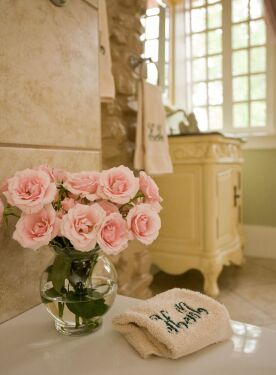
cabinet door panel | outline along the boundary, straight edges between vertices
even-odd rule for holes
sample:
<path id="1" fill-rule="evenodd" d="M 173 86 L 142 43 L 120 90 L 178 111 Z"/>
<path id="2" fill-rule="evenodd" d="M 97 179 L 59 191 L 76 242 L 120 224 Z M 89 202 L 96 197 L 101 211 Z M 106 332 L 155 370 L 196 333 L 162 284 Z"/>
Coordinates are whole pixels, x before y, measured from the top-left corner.
<path id="1" fill-rule="evenodd" d="M 182 167 L 176 165 L 173 175 L 162 176 L 155 179 L 160 189 L 160 193 L 163 198 L 162 209 L 161 214 L 162 226 L 160 234 L 160 242 L 162 238 L 174 238 L 189 243 L 199 243 L 201 236 L 202 216 L 199 211 L 202 210 L 202 171 L 200 166 Z"/>
<path id="2" fill-rule="evenodd" d="M 233 168 L 231 167 L 220 168 L 220 169 L 217 173 L 217 238 L 219 242 L 224 243 L 231 240 L 234 235 L 234 224 L 233 195 Z"/>

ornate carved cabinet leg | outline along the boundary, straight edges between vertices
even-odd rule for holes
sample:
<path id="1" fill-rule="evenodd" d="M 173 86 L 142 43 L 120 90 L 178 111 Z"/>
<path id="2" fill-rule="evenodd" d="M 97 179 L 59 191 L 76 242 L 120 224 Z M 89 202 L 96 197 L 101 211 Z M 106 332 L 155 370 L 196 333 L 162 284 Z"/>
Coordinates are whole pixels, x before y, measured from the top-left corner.
<path id="1" fill-rule="evenodd" d="M 203 272 L 204 278 L 204 292 L 211 297 L 217 297 L 219 294 L 219 290 L 217 281 L 220 274 L 222 270 L 222 265 L 220 265 L 214 266 L 213 264 L 213 266 L 207 269 Z"/>

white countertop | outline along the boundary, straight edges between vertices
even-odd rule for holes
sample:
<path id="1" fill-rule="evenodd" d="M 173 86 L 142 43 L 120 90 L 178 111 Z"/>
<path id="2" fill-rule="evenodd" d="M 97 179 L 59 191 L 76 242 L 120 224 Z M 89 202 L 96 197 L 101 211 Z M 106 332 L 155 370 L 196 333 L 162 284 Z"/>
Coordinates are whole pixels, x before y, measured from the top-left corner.
<path id="1" fill-rule="evenodd" d="M 238 322 L 232 322 L 235 333 L 231 341 L 213 345 L 189 356 L 176 360 L 170 360 L 154 357 L 144 360 L 133 350 L 121 335 L 112 329 L 111 321 L 112 317 L 125 310 L 137 300 L 126 297 L 117 296 L 116 301 L 109 313 L 105 316 L 103 325 L 100 330 L 87 336 L 77 337 L 69 337 L 63 336 L 55 331 L 54 325 L 44 306 L 40 305 L 5 323 L 0 326 L 0 375 L 7 375 L 97 375 L 176 375 L 185 374 L 196 375 L 200 374 L 225 375 L 276 375 L 276 331 L 262 328 Z"/>

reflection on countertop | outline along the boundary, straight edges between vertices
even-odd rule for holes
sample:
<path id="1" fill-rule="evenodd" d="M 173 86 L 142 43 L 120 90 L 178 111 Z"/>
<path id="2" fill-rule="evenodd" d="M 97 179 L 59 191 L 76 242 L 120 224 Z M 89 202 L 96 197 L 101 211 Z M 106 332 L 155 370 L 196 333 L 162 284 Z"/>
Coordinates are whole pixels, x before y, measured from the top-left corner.
<path id="1" fill-rule="evenodd" d="M 257 349 L 259 340 L 262 334 L 262 330 L 260 327 L 247 324 L 245 323 L 232 321 L 232 327 L 234 334 L 232 338 L 232 341 L 234 345 L 234 351 L 236 352 L 240 352 L 249 354 L 254 353 Z"/>

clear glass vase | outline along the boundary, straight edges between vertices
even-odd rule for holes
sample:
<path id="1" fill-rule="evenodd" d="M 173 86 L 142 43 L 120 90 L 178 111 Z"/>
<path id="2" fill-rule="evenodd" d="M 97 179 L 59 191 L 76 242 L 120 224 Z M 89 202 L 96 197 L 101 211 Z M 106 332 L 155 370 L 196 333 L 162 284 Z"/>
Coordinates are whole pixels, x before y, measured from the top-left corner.
<path id="1" fill-rule="evenodd" d="M 102 323 L 102 318 L 112 305 L 115 299 L 117 291 L 117 277 L 115 268 L 110 261 L 98 247 L 89 252 L 81 252 L 71 248 L 62 248 L 53 246 L 56 253 L 54 260 L 47 268 L 42 275 L 41 280 L 41 298 L 51 316 L 54 318 L 56 330 L 63 334 L 68 335 L 78 335 L 91 333 L 99 328 Z"/>

